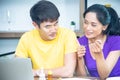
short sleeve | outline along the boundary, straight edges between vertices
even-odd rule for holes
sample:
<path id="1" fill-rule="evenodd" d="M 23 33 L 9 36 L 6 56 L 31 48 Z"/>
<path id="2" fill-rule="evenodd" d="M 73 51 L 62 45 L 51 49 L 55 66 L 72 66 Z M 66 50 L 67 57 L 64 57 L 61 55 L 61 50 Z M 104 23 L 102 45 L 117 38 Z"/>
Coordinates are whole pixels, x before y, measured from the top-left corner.
<path id="1" fill-rule="evenodd" d="M 67 36 L 65 38 L 65 54 L 68 53 L 76 52 L 77 51 L 78 45 L 77 38 L 75 33 L 71 31 L 70 30 L 67 34 Z"/>
<path id="2" fill-rule="evenodd" d="M 80 37 L 78 39 L 79 44 L 84 46 L 88 45 L 88 39 L 84 36 Z"/>
<path id="3" fill-rule="evenodd" d="M 110 40 L 111 46 L 110 44 L 111 48 L 111 51 L 118 50 L 120 50 L 120 36 L 114 36 L 110 38 Z"/>
<path id="4" fill-rule="evenodd" d="M 27 34 L 23 34 L 23 35 L 19 41 L 18 45 L 16 49 L 15 55 L 19 57 L 27 58 L 28 56 L 28 49 L 27 45 L 28 47 L 27 40 L 27 36 L 26 38 Z"/>

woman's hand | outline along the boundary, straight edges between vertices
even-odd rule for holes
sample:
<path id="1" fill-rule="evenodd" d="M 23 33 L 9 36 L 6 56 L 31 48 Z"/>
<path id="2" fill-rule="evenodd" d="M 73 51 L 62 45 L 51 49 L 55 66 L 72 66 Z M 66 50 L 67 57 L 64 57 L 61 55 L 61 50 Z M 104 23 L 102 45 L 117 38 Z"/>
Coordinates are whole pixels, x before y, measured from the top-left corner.
<path id="1" fill-rule="evenodd" d="M 99 40 L 98 40 L 93 43 L 89 44 L 90 50 L 93 55 L 94 55 L 95 59 L 99 57 L 99 58 L 102 57 L 103 59 L 103 51 L 102 53 L 103 46 L 102 42 Z"/>
<path id="2" fill-rule="evenodd" d="M 78 49 L 77 54 L 78 58 L 82 58 L 85 54 L 86 53 L 86 49 L 85 46 L 80 45 Z"/>
<path id="3" fill-rule="evenodd" d="M 87 74 L 86 70 L 83 56 L 85 55 L 86 51 L 86 50 L 85 46 L 81 45 L 80 45 L 77 52 L 78 61 L 77 72 L 76 70 L 77 74 L 77 75 L 82 76 L 87 76 Z"/>

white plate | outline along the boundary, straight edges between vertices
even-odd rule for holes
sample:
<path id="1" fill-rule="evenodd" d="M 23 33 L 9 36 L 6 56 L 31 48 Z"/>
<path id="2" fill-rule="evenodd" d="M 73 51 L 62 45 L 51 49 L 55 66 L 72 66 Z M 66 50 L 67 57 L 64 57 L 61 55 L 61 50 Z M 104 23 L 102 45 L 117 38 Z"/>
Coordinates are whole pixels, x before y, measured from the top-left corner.
<path id="1" fill-rule="evenodd" d="M 66 78 L 62 79 L 59 80 L 91 80 L 91 79 L 79 78 Z"/>
<path id="2" fill-rule="evenodd" d="M 120 77 L 110 77 L 105 80 L 120 80 Z"/>

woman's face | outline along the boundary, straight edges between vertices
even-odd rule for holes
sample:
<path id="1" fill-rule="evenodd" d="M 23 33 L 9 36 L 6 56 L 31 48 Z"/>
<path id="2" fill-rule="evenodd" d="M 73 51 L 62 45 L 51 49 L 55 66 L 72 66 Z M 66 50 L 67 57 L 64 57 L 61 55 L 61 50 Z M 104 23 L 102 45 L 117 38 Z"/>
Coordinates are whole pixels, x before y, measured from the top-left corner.
<path id="1" fill-rule="evenodd" d="M 102 31 L 106 29 L 106 26 L 104 26 L 99 22 L 97 18 L 96 13 L 92 12 L 88 12 L 85 16 L 83 27 L 84 32 L 85 36 L 89 39 L 96 38 L 100 37 L 102 35 Z"/>

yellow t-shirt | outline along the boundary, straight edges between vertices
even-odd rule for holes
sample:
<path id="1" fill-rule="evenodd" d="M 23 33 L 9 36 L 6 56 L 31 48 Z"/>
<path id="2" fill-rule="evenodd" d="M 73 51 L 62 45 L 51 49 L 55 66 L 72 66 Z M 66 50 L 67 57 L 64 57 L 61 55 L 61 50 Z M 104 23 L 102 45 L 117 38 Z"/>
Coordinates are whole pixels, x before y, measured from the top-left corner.
<path id="1" fill-rule="evenodd" d="M 29 32 L 24 33 L 20 40 L 16 49 L 16 53 L 15 54 L 20 57 L 27 58 L 31 58 L 32 62 L 33 69 L 41 69 L 39 68 L 44 67 L 46 69 L 55 68 L 60 67 L 64 65 L 64 58 L 65 54 L 75 52 L 77 51 L 77 47 L 78 47 L 76 36 L 74 32 L 68 29 L 64 28 L 59 28 L 58 31 L 56 39 L 55 39 L 51 41 L 46 41 L 42 40 L 37 29 L 35 29 Z"/>

